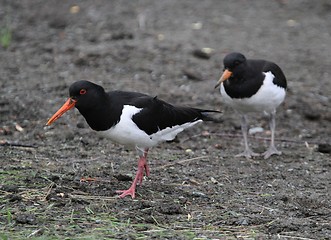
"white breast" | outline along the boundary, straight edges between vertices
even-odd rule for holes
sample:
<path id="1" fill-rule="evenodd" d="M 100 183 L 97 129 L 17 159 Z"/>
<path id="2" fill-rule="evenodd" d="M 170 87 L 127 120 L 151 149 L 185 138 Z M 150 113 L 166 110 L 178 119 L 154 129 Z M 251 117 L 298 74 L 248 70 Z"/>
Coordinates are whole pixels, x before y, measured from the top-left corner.
<path id="1" fill-rule="evenodd" d="M 265 79 L 263 82 L 263 84 L 256 94 L 255 94 L 249 98 L 232 98 L 226 94 L 223 84 L 221 86 L 220 91 L 224 102 L 238 111 L 243 113 L 250 112 L 257 112 L 264 111 L 269 113 L 275 110 L 283 101 L 285 97 L 286 92 L 284 88 L 278 86 L 273 83 L 274 75 L 270 71 L 265 73 Z"/>

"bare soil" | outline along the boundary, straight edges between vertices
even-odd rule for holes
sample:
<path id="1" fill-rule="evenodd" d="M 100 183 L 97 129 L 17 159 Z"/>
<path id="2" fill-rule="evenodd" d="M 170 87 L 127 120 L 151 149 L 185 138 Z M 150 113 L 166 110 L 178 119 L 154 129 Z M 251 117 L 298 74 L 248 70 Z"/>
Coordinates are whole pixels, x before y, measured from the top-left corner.
<path id="1" fill-rule="evenodd" d="M 44 1 L 40 0 L 20 1 L 0 0 L 0 180 L 0 239 L 262 239 L 331 239 L 330 158 L 331 111 L 330 107 L 331 25 L 331 3 L 327 0 L 230 1 L 210 0 L 203 1 L 149 0 Z M 221 123 L 204 123 L 179 135 L 176 141 L 159 145 L 150 151 L 149 160 L 152 175 L 137 190 L 137 198 L 118 199 L 115 190 L 128 188 L 136 169 L 137 160 L 136 151 L 110 142 L 91 130 L 77 110 L 69 112 L 50 127 L 45 126 L 46 121 L 64 102 L 68 96 L 68 85 L 79 79 L 91 80 L 109 89 L 133 90 L 156 96 L 173 104 L 222 110 L 222 114 L 216 115 Z M 222 60 L 227 52 L 240 51 L 250 58 L 263 58 L 279 63 L 287 77 L 289 87 L 285 103 L 278 108 L 276 142 L 283 154 L 266 160 L 259 157 L 249 160 L 233 157 L 243 149 L 239 117 L 222 103 L 219 91 L 213 89 L 222 69 Z M 261 127 L 264 131 L 249 135 L 253 150 L 263 152 L 268 147 L 270 134 L 266 120 L 262 114 L 254 114 L 250 119 L 251 128 Z M 83 178 L 94 177 L 96 181 L 79 181 Z"/>

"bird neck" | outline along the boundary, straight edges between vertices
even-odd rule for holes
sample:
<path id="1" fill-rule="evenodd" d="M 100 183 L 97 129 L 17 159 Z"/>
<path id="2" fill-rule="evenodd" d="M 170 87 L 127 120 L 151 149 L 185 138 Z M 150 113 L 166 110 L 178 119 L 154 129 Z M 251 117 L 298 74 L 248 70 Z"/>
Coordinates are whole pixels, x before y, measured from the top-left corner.
<path id="1" fill-rule="evenodd" d="M 224 89 L 227 94 L 228 95 L 232 98 L 246 98 L 250 97 L 256 93 L 260 88 L 263 83 L 264 77 L 263 73 L 259 74 L 255 72 L 251 69 L 247 68 L 247 69 L 234 73 L 232 77 L 227 81 L 224 82 Z"/>
<path id="2" fill-rule="evenodd" d="M 79 111 L 83 116 L 87 122 L 90 127 L 94 130 L 99 131 L 103 131 L 107 130 L 116 124 L 120 119 L 120 111 L 117 111 L 115 106 L 110 102 L 108 98 L 104 99 L 96 102 L 95 106 L 92 108 L 86 109 L 78 107 L 77 108 Z"/>

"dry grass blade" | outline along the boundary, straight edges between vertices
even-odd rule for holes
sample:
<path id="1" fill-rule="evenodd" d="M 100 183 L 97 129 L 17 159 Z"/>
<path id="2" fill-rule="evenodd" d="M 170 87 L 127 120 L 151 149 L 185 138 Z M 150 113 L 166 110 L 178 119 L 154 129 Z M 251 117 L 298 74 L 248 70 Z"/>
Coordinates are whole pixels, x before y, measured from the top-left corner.
<path id="1" fill-rule="evenodd" d="M 55 184 L 53 181 L 48 187 L 48 189 L 43 199 L 42 200 L 42 201 L 46 201 L 46 200 L 50 193 L 52 189 Z"/>
<path id="2" fill-rule="evenodd" d="M 177 161 L 161 166 L 154 168 L 157 170 L 166 168 L 174 165 L 181 164 L 189 162 L 196 160 L 198 160 L 208 158 L 207 156 L 201 156 L 199 157 L 198 157 L 187 159 Z"/>
<path id="3" fill-rule="evenodd" d="M 90 196 L 85 195 L 75 194 L 69 194 L 69 197 L 73 199 L 89 200 L 100 201 L 111 201 L 118 200 L 118 196 L 112 197 L 98 196 L 94 196 L 88 195 Z"/>

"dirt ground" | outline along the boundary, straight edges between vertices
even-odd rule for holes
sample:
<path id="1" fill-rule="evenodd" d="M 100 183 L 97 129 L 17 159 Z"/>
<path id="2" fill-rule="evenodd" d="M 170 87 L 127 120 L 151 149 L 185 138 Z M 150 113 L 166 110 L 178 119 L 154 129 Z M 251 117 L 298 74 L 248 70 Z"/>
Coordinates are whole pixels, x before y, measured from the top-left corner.
<path id="1" fill-rule="evenodd" d="M 330 158 L 331 111 L 330 106 L 331 86 L 331 2 L 327 0 L 230 1 L 210 0 L 179 1 L 175 0 L 59 1 L 26 0 L 22 1 L 0 0 L 0 201 L 0 239 L 279 239 L 331 239 Z M 115 190 L 128 188 L 136 170 L 137 158 L 135 151 L 110 142 L 91 130 L 77 110 L 69 112 L 50 127 L 45 126 L 46 121 L 68 98 L 68 87 L 72 82 L 83 79 L 90 80 L 109 89 L 133 90 L 157 96 L 174 104 L 222 110 L 222 114 L 215 115 L 221 123 L 205 123 L 181 133 L 174 142 L 162 144 L 150 150 L 149 161 L 152 175 L 137 190 L 137 198 L 118 199 Z M 250 58 L 263 58 L 279 63 L 287 77 L 289 87 L 285 103 L 278 108 L 276 142 L 283 154 L 266 160 L 259 157 L 249 160 L 233 157 L 243 149 L 239 117 L 222 103 L 219 91 L 213 88 L 221 73 L 223 57 L 230 51 L 240 51 Z M 262 127 L 263 131 L 250 135 L 250 142 L 256 151 L 263 152 L 269 144 L 270 134 L 266 120 L 262 114 L 249 117 L 252 130 Z M 81 177 L 96 177 L 96 182 L 80 182 Z"/>

